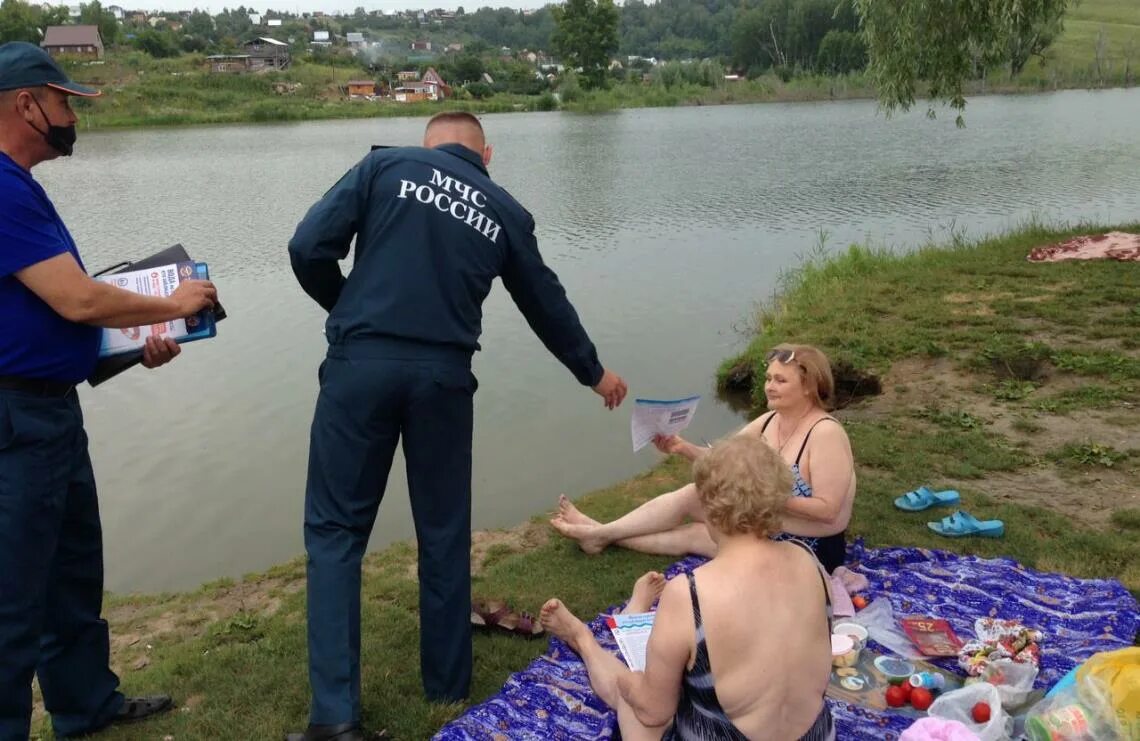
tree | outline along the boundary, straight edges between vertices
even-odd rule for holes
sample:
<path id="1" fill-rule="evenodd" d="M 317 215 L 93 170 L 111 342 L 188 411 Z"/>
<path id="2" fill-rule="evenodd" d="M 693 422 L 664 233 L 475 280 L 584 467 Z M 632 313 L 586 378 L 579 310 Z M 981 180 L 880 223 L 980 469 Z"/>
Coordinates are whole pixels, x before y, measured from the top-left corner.
<path id="1" fill-rule="evenodd" d="M 766 41 L 766 36 L 769 30 L 769 20 L 767 12 L 760 9 L 753 9 L 745 12 L 738 18 L 732 29 L 732 54 L 734 63 L 741 69 L 764 68 L 771 66 L 774 60 L 771 47 Z"/>
<path id="2" fill-rule="evenodd" d="M 555 26 L 551 39 L 552 46 L 570 68 L 582 70 L 582 77 L 588 87 L 595 88 L 605 86 L 610 59 L 618 47 L 618 31 L 619 13 L 612 0 L 567 0 L 566 4 L 552 8 Z"/>
<path id="3" fill-rule="evenodd" d="M 21 41 L 38 44 L 41 40 L 38 23 L 39 19 L 35 9 L 21 0 L 4 0 L 0 6 L 0 43 L 12 41 Z"/>
<path id="4" fill-rule="evenodd" d="M 109 11 L 104 10 L 99 0 L 92 0 L 92 2 L 80 5 L 79 24 L 96 26 L 104 44 L 109 45 L 117 43 L 120 31 L 118 22 L 113 14 Z"/>
<path id="5" fill-rule="evenodd" d="M 175 57 L 180 55 L 180 48 L 172 34 L 168 32 L 151 29 L 144 29 L 133 40 L 134 45 L 151 56 L 157 58 Z"/>
<path id="6" fill-rule="evenodd" d="M 1011 75 L 1015 76 L 1020 74 L 1026 64 L 1032 56 L 1044 57 L 1044 52 L 1063 31 L 1063 6 L 1054 9 L 1047 18 L 1031 18 L 1023 16 L 1015 25 L 1008 41 L 1008 55 Z"/>
<path id="7" fill-rule="evenodd" d="M 844 3 L 837 9 L 835 0 L 770 0 L 759 7 L 744 13 L 733 27 L 731 34 L 733 57 L 740 68 L 758 68 L 779 67 L 789 71 L 793 69 L 811 69 L 815 67 L 823 38 L 832 30 L 854 30 L 849 13 L 843 14 Z"/>
<path id="8" fill-rule="evenodd" d="M 830 75 L 845 74 L 863 69 L 867 62 L 867 52 L 866 45 L 861 36 L 855 32 L 847 31 L 831 30 L 823 39 L 819 47 L 818 66 L 819 70 Z"/>
<path id="9" fill-rule="evenodd" d="M 41 11 L 40 26 L 45 29 L 50 26 L 54 26 L 63 25 L 70 21 L 70 12 L 68 7 L 63 5 L 57 5 L 49 7 L 44 6 Z"/>
<path id="10" fill-rule="evenodd" d="M 968 2 L 930 2 L 926 0 L 896 0 L 892 2 L 877 0 L 855 0 L 869 52 L 869 71 L 883 107 L 889 112 L 899 108 L 906 110 L 913 106 L 920 80 L 928 84 L 931 101 L 947 101 L 959 111 L 958 122 L 962 124 L 961 111 L 965 108 L 964 83 L 972 77 L 976 59 L 986 68 L 1010 62 L 1013 42 L 1026 28 L 1059 21 L 1072 0 L 972 0 Z"/>
<path id="11" fill-rule="evenodd" d="M 213 39 L 215 28 L 213 17 L 201 10 L 195 9 L 191 13 L 185 24 L 184 30 L 187 35 L 198 37 L 205 39 Z"/>
<path id="12" fill-rule="evenodd" d="M 479 57 L 473 54 L 465 54 L 458 57 L 453 64 L 454 75 L 459 82 L 464 82 L 479 81 L 484 73 L 485 69 L 483 62 Z"/>

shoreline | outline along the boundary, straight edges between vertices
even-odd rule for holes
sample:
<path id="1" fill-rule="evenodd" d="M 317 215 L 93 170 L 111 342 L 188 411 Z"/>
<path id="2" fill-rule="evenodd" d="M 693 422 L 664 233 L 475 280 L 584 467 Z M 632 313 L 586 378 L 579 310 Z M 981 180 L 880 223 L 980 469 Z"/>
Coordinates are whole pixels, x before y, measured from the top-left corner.
<path id="1" fill-rule="evenodd" d="M 1133 546 L 1140 529 L 1140 495 L 1134 485 L 1140 466 L 1136 435 L 1140 428 L 1140 343 L 1134 336 L 1140 298 L 1134 264 L 1106 262 L 1036 264 L 1025 261 L 1029 248 L 1111 228 L 1057 228 L 1029 225 L 1008 234 L 898 254 L 856 246 L 811 260 L 786 276 L 781 293 L 762 305 L 762 332 L 742 355 L 725 360 L 717 376 L 723 386 L 735 368 L 758 369 L 764 350 L 778 339 L 818 345 L 828 352 L 842 382 L 857 379 L 855 399 L 837 412 L 855 447 L 860 486 L 849 534 L 872 547 L 899 545 L 1014 558 L 1028 566 L 1085 577 L 1114 578 L 1140 596 L 1140 555 Z M 182 710 L 138 728 L 113 728 L 107 739 L 265 738 L 302 724 L 306 714 L 304 557 L 237 579 L 222 579 L 185 592 L 110 595 L 104 615 L 111 625 L 113 664 L 129 692 L 172 691 Z M 422 700 L 418 672 L 418 592 L 414 541 L 401 541 L 365 557 L 362 596 L 362 673 L 365 722 L 405 738 L 426 738 L 465 709 L 468 702 L 438 707 Z M 591 558 L 554 534 L 542 514 L 508 530 L 473 532 L 473 594 L 500 599 L 533 615 L 549 596 L 559 596 L 576 614 L 594 614 L 624 598 L 634 577 L 677 560 L 612 549 Z M 920 484 L 958 488 L 966 509 L 982 518 L 998 517 L 1008 525 L 1004 539 L 941 539 L 891 504 L 893 497 Z M 605 521 L 689 480 L 689 465 L 672 457 L 629 479 L 575 499 L 585 513 Z M 469 703 L 484 700 L 546 648 L 546 642 L 482 635 L 475 638 L 476 669 Z M 41 709 L 33 723 L 33 738 L 52 738 Z M 1119 229 L 1140 233 L 1140 220 Z M 756 399 L 755 383 L 740 379 Z"/>
<path id="2" fill-rule="evenodd" d="M 102 112 L 98 110 L 79 110 L 81 131 L 92 132 L 225 125 L 271 124 L 360 119 L 421 118 L 446 110 L 467 110 L 477 114 L 556 112 L 587 114 L 644 108 L 666 108 L 784 103 L 813 103 L 876 99 L 876 93 L 860 75 L 849 78 L 807 77 L 784 83 L 771 75 L 711 89 L 690 85 L 670 89 L 651 86 L 618 85 L 611 89 L 587 93 L 563 103 L 555 95 L 531 96 L 504 94 L 485 100 L 455 100 L 401 104 L 387 101 L 317 100 L 264 97 L 228 111 L 174 111 L 166 107 L 134 113 Z M 1088 92 L 1137 89 L 1140 83 L 1090 85 L 1076 80 L 1060 82 L 1024 78 L 1014 83 L 973 83 L 966 88 L 967 99 L 1018 96 L 1082 90 Z M 937 110 L 942 115 L 957 115 L 944 104 Z M 920 110 L 931 102 L 919 99 L 912 108 Z M 127 86 L 109 96 L 131 92 Z"/>

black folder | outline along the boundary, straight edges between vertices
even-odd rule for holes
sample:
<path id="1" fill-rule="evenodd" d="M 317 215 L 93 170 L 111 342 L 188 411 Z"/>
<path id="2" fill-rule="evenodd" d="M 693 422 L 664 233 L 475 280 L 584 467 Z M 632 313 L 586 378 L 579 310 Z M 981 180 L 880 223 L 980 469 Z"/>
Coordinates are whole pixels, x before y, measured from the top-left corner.
<path id="1" fill-rule="evenodd" d="M 139 270 L 193 260 L 181 244 L 176 244 L 150 256 L 134 262 L 123 262 L 97 272 L 95 276 L 118 273 L 129 270 Z M 143 351 L 139 351 L 103 358 L 99 360 L 94 371 L 88 380 L 91 386 L 96 386 L 141 362 Z M 215 322 L 226 318 L 226 312 L 220 304 L 215 304 L 213 310 Z"/>

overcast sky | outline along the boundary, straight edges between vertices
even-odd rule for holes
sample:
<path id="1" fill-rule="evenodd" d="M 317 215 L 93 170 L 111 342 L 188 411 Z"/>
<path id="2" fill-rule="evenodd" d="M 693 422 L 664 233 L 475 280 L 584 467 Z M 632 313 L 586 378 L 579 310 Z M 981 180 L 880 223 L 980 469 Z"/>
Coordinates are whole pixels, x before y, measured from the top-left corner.
<path id="1" fill-rule="evenodd" d="M 469 12 L 483 6 L 520 8 L 540 8 L 549 0 L 495 0 L 491 2 L 457 2 L 453 0 L 436 0 L 423 5 L 413 4 L 412 0 L 323 0 L 271 0 L 268 4 L 241 0 L 144 0 L 136 5 L 132 0 L 102 0 L 104 6 L 119 5 L 129 10 L 140 8 L 148 10 L 173 11 L 199 9 L 215 14 L 219 13 L 223 8 L 252 7 L 259 12 L 263 12 L 268 8 L 296 13 L 318 11 L 329 13 L 354 11 L 356 7 L 362 6 L 369 11 L 378 9 L 387 13 L 407 9 L 428 9 L 437 7 L 452 10 L 461 5 Z"/>

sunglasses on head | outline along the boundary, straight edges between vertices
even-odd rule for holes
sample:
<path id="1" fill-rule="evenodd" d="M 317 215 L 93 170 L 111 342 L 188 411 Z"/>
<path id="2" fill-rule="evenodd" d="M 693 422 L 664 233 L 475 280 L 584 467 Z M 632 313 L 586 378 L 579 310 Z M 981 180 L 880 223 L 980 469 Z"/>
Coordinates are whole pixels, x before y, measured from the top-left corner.
<path id="1" fill-rule="evenodd" d="M 777 360 L 782 364 L 789 364 L 795 359 L 795 350 L 787 350 L 775 349 L 770 351 L 769 351 L 766 357 L 766 362 L 772 362 L 773 360 Z"/>

